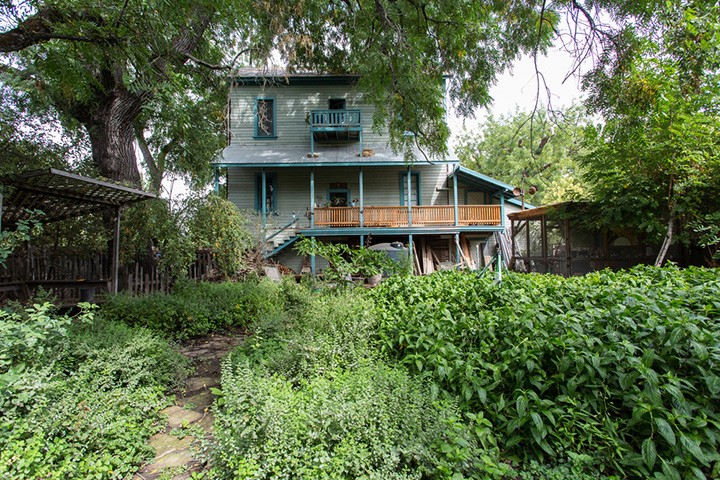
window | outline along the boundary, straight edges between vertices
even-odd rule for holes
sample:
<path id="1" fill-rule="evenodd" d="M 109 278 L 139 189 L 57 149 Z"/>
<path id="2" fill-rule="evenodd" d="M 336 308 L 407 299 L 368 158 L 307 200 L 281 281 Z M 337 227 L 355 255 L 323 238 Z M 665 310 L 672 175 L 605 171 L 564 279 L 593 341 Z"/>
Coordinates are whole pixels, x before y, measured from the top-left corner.
<path id="1" fill-rule="evenodd" d="M 266 174 L 266 212 L 271 213 L 275 212 L 277 208 L 276 183 L 276 178 L 275 174 Z M 262 211 L 262 174 L 256 174 L 255 209 L 260 212 Z"/>
<path id="2" fill-rule="evenodd" d="M 419 173 L 411 173 L 410 205 L 416 206 L 420 204 L 420 177 Z M 401 194 L 401 205 L 404 206 L 408 205 L 407 186 L 408 177 L 406 173 L 401 173 L 401 180 L 400 190 Z"/>
<path id="3" fill-rule="evenodd" d="M 335 98 L 333 99 L 329 99 L 328 102 L 328 108 L 332 110 L 337 109 L 346 109 L 346 99 L 342 98 Z"/>
<path id="4" fill-rule="evenodd" d="M 255 113 L 255 122 L 254 137 L 259 139 L 272 138 L 276 138 L 276 122 L 275 99 L 271 98 L 256 98 Z"/>
<path id="5" fill-rule="evenodd" d="M 335 207 L 343 207 L 350 206 L 350 194 L 348 189 L 330 189 L 327 196 L 328 200 L 330 206 Z"/>

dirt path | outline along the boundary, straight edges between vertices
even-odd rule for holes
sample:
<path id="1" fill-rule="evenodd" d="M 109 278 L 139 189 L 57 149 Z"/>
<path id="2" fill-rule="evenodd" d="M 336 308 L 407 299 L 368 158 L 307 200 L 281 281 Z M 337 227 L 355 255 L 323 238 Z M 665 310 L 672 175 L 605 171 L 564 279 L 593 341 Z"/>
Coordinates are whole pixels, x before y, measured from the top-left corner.
<path id="1" fill-rule="evenodd" d="M 214 398 L 209 389 L 220 385 L 220 365 L 222 358 L 244 338 L 242 334 L 232 336 L 212 335 L 208 337 L 190 342 L 181 348 L 181 353 L 191 359 L 194 373 L 187 379 L 185 393 L 177 398 L 176 404 L 165 409 L 161 413 L 167 416 L 167 426 L 164 431 L 150 437 L 149 443 L 155 450 L 156 454 L 153 461 L 143 466 L 133 478 L 137 480 L 173 479 L 188 479 L 195 472 L 201 471 L 205 466 L 202 461 L 194 458 L 191 446 L 198 436 L 203 435 L 207 437 L 212 435 L 213 418 L 209 408 Z"/>

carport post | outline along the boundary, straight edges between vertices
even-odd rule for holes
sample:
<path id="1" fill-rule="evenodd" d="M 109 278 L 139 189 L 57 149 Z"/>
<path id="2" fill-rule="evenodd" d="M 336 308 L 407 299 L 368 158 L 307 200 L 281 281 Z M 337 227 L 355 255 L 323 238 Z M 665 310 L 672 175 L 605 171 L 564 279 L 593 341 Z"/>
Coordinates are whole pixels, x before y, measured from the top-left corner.
<path id="1" fill-rule="evenodd" d="M 113 248 L 112 267 L 113 273 L 111 291 L 112 294 L 117 294 L 119 289 L 119 257 L 120 233 L 121 207 L 117 206 L 115 210 L 116 219 L 115 219 L 113 241 Z"/>

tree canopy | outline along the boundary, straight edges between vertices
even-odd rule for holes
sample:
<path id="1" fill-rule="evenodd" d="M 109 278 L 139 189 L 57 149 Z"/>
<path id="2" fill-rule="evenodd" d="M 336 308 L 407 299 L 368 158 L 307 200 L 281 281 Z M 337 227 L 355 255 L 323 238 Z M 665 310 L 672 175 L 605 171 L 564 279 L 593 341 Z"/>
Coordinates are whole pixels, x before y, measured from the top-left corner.
<path id="1" fill-rule="evenodd" d="M 543 108 L 534 113 L 517 111 L 512 115 L 496 117 L 489 116 L 476 131 L 465 132 L 460 138 L 456 152 L 463 165 L 491 175 L 507 183 L 523 188 L 526 194 L 526 202 L 539 205 L 586 198 L 587 190 L 581 179 L 583 173 L 577 158 L 581 153 L 585 122 L 583 109 L 576 106 L 567 109 L 563 112 L 548 112 Z M 530 187 L 537 187 L 537 193 L 529 194 Z"/>
<path id="2" fill-rule="evenodd" d="M 445 105 L 443 80 L 459 112 L 467 114 L 490 101 L 488 90 L 495 78 L 521 54 L 542 51 L 549 45 L 564 10 L 592 21 L 594 6 L 610 7 L 619 16 L 650 10 L 655 2 L 642 2 L 642 8 L 628 0 L 583 1 L 461 2 L 402 0 L 291 0 L 284 2 L 265 0 L 156 0 L 144 1 L 32 0 L 19 4 L 4 1 L 0 7 L 3 29 L 0 33 L 0 52 L 3 57 L 2 80 L 13 88 L 27 92 L 36 103 L 56 112 L 65 125 L 84 128 L 90 141 L 93 161 L 102 176 L 138 184 L 141 178 L 136 164 L 134 141 L 138 140 L 153 183 L 166 170 L 198 169 L 220 144 L 217 118 L 222 107 L 208 92 L 222 92 L 234 60 L 259 64 L 276 54 L 289 68 L 361 74 L 360 86 L 376 106 L 375 123 L 390 126 L 392 146 L 406 152 L 415 143 L 431 156 L 444 153 L 448 130 L 444 121 Z M 205 132 L 190 131 L 198 117 L 210 119 Z M 198 141 L 196 135 L 208 138 L 208 142 Z"/>
<path id="3" fill-rule="evenodd" d="M 605 118 L 602 128 L 590 131 L 589 143 L 590 151 L 583 161 L 598 207 L 595 222 L 607 225 L 624 225 L 639 229 L 652 241 L 664 240 L 656 262 L 660 265 L 677 232 L 680 239 L 687 242 L 716 224 L 720 203 L 717 193 L 720 189 L 720 103 L 720 8 L 717 4 L 701 1 L 670 1 L 652 20 L 637 25 L 635 35 L 618 38 L 620 47 L 616 56 L 606 56 L 584 81 L 590 95 L 589 106 Z"/>

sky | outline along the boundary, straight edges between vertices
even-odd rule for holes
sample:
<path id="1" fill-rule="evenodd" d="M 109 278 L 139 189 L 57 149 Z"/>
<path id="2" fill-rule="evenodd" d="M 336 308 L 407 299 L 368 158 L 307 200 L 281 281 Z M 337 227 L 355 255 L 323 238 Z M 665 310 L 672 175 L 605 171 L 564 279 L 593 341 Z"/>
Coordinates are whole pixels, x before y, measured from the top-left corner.
<path id="1" fill-rule="evenodd" d="M 503 115 L 513 114 L 518 107 L 522 111 L 531 111 L 535 103 L 537 88 L 535 68 L 532 56 L 526 56 L 515 62 L 513 69 L 504 73 L 490 91 L 493 101 L 492 106 L 475 111 L 475 118 L 469 119 L 463 119 L 459 117 L 451 110 L 448 120 L 452 135 L 450 144 L 455 145 L 458 138 L 463 132 L 477 130 L 487 116 L 491 114 L 496 117 Z M 555 47 L 549 51 L 547 56 L 538 57 L 538 67 L 550 92 L 549 98 L 554 109 L 559 109 L 570 105 L 581 98 L 579 79 L 574 77 L 564 80 L 572 65 L 570 55 Z M 541 81 L 540 102 L 545 106 L 548 101 L 548 93 Z"/>

